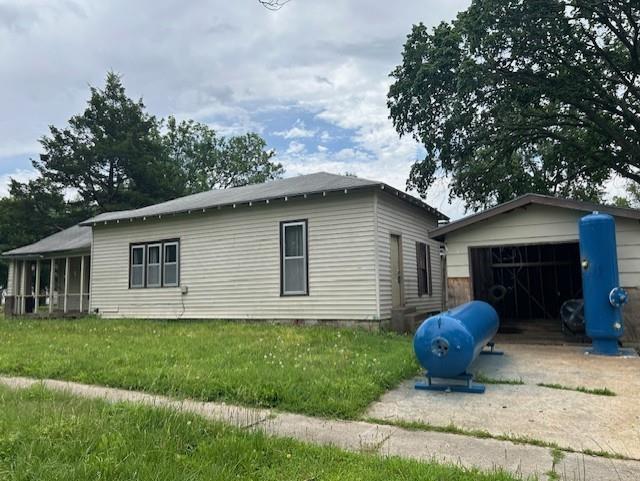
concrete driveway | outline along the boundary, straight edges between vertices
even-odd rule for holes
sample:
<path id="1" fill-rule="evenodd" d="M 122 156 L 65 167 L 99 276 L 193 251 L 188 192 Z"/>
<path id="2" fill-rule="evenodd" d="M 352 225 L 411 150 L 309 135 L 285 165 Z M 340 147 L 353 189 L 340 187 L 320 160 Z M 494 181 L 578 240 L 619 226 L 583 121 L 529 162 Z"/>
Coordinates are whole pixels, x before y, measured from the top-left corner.
<path id="1" fill-rule="evenodd" d="M 417 421 L 439 426 L 454 425 L 461 428 L 483 430 L 495 435 L 512 435 L 557 443 L 560 447 L 578 450 L 605 451 L 640 460 L 640 357 L 614 358 L 584 355 L 584 348 L 576 346 L 552 346 L 517 344 L 496 346 L 505 352 L 505 356 L 480 356 L 472 366 L 470 371 L 495 379 L 514 379 L 523 381 L 525 385 L 487 384 L 486 394 L 473 394 L 419 391 L 414 389 L 415 380 L 405 382 L 370 406 L 367 414 L 374 419 Z M 539 387 L 537 383 L 560 384 L 568 387 L 607 388 L 616 393 L 615 397 Z"/>

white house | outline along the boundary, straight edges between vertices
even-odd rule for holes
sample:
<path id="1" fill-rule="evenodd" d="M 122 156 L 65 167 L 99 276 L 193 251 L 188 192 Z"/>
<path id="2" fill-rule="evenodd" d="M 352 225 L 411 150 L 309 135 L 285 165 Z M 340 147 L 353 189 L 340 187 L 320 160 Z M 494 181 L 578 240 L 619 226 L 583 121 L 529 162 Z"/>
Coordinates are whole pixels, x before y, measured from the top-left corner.
<path id="1" fill-rule="evenodd" d="M 38 312 L 46 303 L 49 312 L 89 309 L 103 317 L 256 319 L 299 321 L 358 321 L 374 325 L 394 319 L 397 324 L 443 308 L 443 298 L 440 242 L 430 239 L 428 234 L 445 216 L 423 202 L 380 182 L 353 177 L 319 173 L 235 188 L 210 191 L 135 210 L 105 213 L 72 228 L 76 235 L 89 229 L 93 238 L 82 246 L 92 250 L 79 253 L 56 245 L 55 236 L 43 241 L 48 251 L 35 245 L 4 253 L 11 260 L 9 290 L 13 313 Z M 46 263 L 50 280 L 45 303 L 36 301 L 43 276 L 39 272 Z M 70 287 L 84 301 L 84 292 L 72 278 L 77 270 L 80 284 L 88 286 L 86 303 L 71 302 Z"/>

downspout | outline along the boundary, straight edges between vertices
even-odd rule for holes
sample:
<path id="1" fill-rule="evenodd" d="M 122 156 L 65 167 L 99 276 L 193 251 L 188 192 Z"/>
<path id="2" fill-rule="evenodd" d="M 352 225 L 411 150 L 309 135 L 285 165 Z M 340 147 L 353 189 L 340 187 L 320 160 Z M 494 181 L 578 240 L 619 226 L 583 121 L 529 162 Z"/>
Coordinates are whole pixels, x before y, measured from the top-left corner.
<path id="1" fill-rule="evenodd" d="M 381 321 L 380 290 L 379 261 L 379 237 L 378 214 L 378 192 L 374 190 L 374 203 L 373 207 L 374 221 L 374 256 L 375 288 L 376 310 L 376 315 L 379 322 Z"/>

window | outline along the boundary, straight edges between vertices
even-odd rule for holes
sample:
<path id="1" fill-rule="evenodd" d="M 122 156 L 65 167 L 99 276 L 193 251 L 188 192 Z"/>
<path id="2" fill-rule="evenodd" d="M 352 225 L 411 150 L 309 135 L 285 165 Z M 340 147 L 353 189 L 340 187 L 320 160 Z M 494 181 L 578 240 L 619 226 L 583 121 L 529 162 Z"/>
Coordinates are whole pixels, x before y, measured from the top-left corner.
<path id="1" fill-rule="evenodd" d="M 178 286 L 178 242 L 168 242 L 164 244 L 163 270 L 164 286 Z"/>
<path id="2" fill-rule="evenodd" d="M 417 264 L 418 286 L 418 295 L 421 296 L 425 294 L 432 295 L 431 263 L 430 246 L 421 242 L 416 242 L 416 256 Z"/>
<path id="3" fill-rule="evenodd" d="M 147 246 L 147 287 L 161 287 L 162 284 L 161 279 L 161 244 L 155 244 Z"/>
<path id="4" fill-rule="evenodd" d="M 175 287 L 179 286 L 179 240 L 168 240 L 130 245 L 130 267 L 129 280 L 130 288 L 144 288 Z"/>
<path id="5" fill-rule="evenodd" d="M 130 288 L 140 288 L 145 286 L 144 270 L 145 260 L 145 245 L 139 246 L 132 246 L 130 257 L 131 261 L 130 272 Z"/>
<path id="6" fill-rule="evenodd" d="M 308 295 L 308 269 L 307 246 L 307 220 L 299 221 L 285 222 L 281 223 L 281 293 L 283 296 L 290 295 Z"/>

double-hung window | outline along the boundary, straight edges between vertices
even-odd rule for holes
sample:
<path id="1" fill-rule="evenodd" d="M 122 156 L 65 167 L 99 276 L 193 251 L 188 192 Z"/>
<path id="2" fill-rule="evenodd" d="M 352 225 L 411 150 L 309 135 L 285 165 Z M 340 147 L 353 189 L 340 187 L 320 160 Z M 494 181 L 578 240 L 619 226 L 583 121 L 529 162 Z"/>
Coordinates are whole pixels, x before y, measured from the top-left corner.
<path id="1" fill-rule="evenodd" d="M 145 261 L 146 245 L 135 245 L 131 246 L 130 259 L 130 288 L 141 288 L 145 287 Z"/>
<path id="2" fill-rule="evenodd" d="M 147 287 L 162 287 L 161 270 L 161 252 L 162 244 L 151 244 L 147 246 Z"/>
<path id="3" fill-rule="evenodd" d="M 172 287 L 178 286 L 178 276 L 179 268 L 178 264 L 179 260 L 178 255 L 179 242 L 175 241 L 173 242 L 168 242 L 164 243 L 163 272 L 164 286 L 168 287 Z"/>
<path id="4" fill-rule="evenodd" d="M 427 295 L 432 295 L 431 263 L 430 246 L 425 243 L 420 242 L 416 242 L 416 256 L 417 264 L 418 286 L 418 296 Z"/>
<path id="5" fill-rule="evenodd" d="M 130 249 L 129 284 L 131 288 L 144 288 L 177 287 L 180 279 L 179 266 L 180 253 L 179 252 L 180 244 L 179 240 L 175 240 L 158 241 L 145 243 L 131 244 Z"/>
<path id="6" fill-rule="evenodd" d="M 307 220 L 298 221 L 282 222 L 280 235 L 281 245 L 281 293 L 283 296 L 294 295 L 308 295 L 308 264 L 307 241 Z"/>

